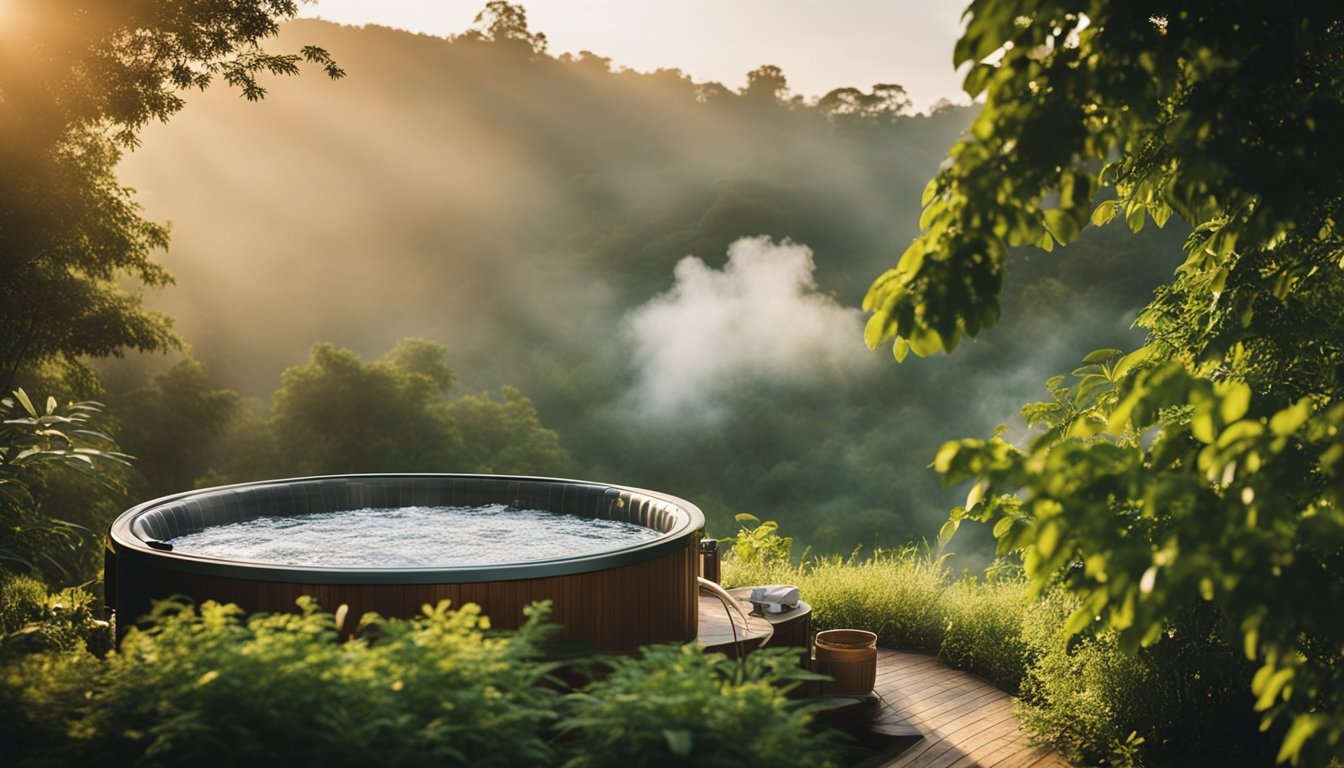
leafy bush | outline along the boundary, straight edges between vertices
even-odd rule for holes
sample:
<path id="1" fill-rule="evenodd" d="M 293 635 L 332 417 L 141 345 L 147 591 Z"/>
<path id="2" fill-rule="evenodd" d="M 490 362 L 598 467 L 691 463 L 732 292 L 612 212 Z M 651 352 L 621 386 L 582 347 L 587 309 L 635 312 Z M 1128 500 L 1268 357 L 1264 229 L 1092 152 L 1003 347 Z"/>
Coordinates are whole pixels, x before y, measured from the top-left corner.
<path id="1" fill-rule="evenodd" d="M 300 614 L 256 615 L 244 622 L 237 607 L 205 602 L 198 611 L 178 603 L 159 603 L 150 629 L 130 632 L 121 649 L 102 664 L 86 654 L 34 654 L 6 668 L 0 742 L 20 746 L 21 764 L 150 765 L 460 765 L 513 766 L 551 763 L 555 753 L 542 735 L 557 695 L 541 684 L 549 667 L 535 659 L 535 645 L 545 631 L 536 610 L 519 632 L 495 637 L 474 605 L 450 612 L 444 602 L 413 621 L 398 621 L 369 616 L 359 638 L 338 644 L 336 621 L 305 598 Z"/>
<path id="2" fill-rule="evenodd" d="M 0 572 L 0 658 L 47 650 L 68 651 L 89 647 L 98 652 L 104 652 L 110 645 L 110 626 L 95 617 L 95 597 L 81 587 L 67 588 L 48 595 L 46 584 L 33 576 Z"/>
<path id="3" fill-rule="evenodd" d="M 731 546 L 728 551 L 730 557 L 736 561 L 745 565 L 757 565 L 766 567 L 789 564 L 791 557 L 793 538 L 778 535 L 778 524 L 773 521 L 761 521 L 755 516 L 746 513 L 736 515 L 735 519 L 739 524 L 739 529 L 735 537 L 723 541 Z"/>
<path id="4" fill-rule="evenodd" d="M 803 680 L 814 676 L 801 671 L 795 649 L 761 649 L 738 661 L 690 645 L 646 647 L 641 658 L 611 658 L 609 675 L 566 699 L 567 718 L 561 723 L 561 730 L 576 738 L 576 753 L 567 768 L 627 768 L 631 766 L 721 766 L 728 768 L 751 765 L 814 767 L 834 764 L 834 739 L 808 731 L 808 709 L 785 694 Z"/>
<path id="5" fill-rule="evenodd" d="M 115 443 L 100 431 L 103 418 L 100 404 L 91 402 L 61 403 L 51 396 L 39 408 L 21 388 L 0 399 L 0 570 L 39 573 L 54 582 L 75 583 L 90 569 L 97 552 L 89 528 L 50 515 L 44 499 L 47 484 L 62 473 L 80 477 L 107 490 L 116 490 L 118 479 L 112 467 L 126 464 L 128 458 L 118 452 Z"/>
<path id="6" fill-rule="evenodd" d="M 1227 642 L 1219 618 L 1209 610 L 1187 616 L 1158 643 L 1133 654 L 1122 651 L 1113 632 L 1085 633 L 1070 640 L 1062 626 L 1077 604 L 1055 593 L 1029 611 L 1024 636 L 1035 658 L 1023 682 L 1021 716 L 1025 725 L 1071 760 L 1086 764 L 1131 765 L 1271 765 L 1282 732 L 1261 733 L 1248 688 L 1255 667 Z"/>
<path id="7" fill-rule="evenodd" d="M 366 616 L 354 639 L 339 643 L 338 620 L 304 597 L 300 613 L 242 617 L 238 608 L 207 602 L 196 609 L 179 602 L 158 603 L 146 630 L 131 629 L 120 650 L 100 660 L 76 644 L 10 657 L 0 667 L 0 751 L 17 766 L 78 765 L 176 765 L 483 766 L 610 765 L 634 761 L 644 765 L 824 765 L 834 749 L 830 738 L 807 731 L 808 712 L 785 694 L 807 677 L 789 651 L 771 649 L 739 662 L 693 647 L 651 647 L 642 657 L 605 660 L 610 675 L 567 697 L 536 650 L 550 629 L 542 623 L 544 607 L 534 607 L 520 631 L 495 634 L 474 604 L 452 612 L 445 601 L 412 621 Z M 10 605 L 33 606 L 46 592 L 30 579 L 13 581 L 1 593 Z"/>

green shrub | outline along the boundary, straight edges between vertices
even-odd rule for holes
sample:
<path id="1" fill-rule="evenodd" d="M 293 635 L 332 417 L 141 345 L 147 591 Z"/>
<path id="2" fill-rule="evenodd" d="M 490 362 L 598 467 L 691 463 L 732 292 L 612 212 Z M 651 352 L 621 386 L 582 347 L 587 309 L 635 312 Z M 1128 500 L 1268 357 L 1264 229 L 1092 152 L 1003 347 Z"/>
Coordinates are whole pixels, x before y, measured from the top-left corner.
<path id="1" fill-rule="evenodd" d="M 1005 690 L 1014 693 L 1018 691 L 1032 655 L 1023 633 L 1023 623 L 1030 608 L 1023 579 L 1011 577 L 983 579 L 964 578 L 950 584 L 941 597 L 947 621 L 938 656 L 951 666 L 977 674 Z"/>
<path id="2" fill-rule="evenodd" d="M 1023 681 L 1021 716 L 1024 725 L 1072 761 L 1087 764 L 1173 766 L 1198 765 L 1271 765 L 1282 734 L 1263 734 L 1248 690 L 1254 667 L 1226 641 L 1219 617 L 1207 610 L 1186 616 L 1157 643 L 1132 654 L 1121 650 L 1112 632 L 1086 633 L 1069 640 L 1060 629 L 1074 606 L 1060 595 L 1053 595 L 1032 609 L 1024 634 L 1036 657 Z"/>
<path id="3" fill-rule="evenodd" d="M 808 711 L 785 693 L 809 676 L 799 669 L 796 650 L 759 649 L 738 662 L 692 645 L 645 647 L 640 658 L 611 658 L 609 675 L 567 698 L 562 731 L 573 738 L 574 757 L 566 764 L 569 768 L 628 768 L 632 766 L 721 766 L 725 768 L 753 765 L 808 768 L 833 764 L 836 744 L 832 738 L 808 731 Z"/>
<path id="4" fill-rule="evenodd" d="M 736 536 L 723 542 L 729 545 L 728 554 L 734 561 L 744 564 L 768 567 L 779 565 L 787 565 L 791 559 L 793 538 L 778 535 L 778 524 L 773 521 L 761 521 L 755 516 L 748 514 L 737 514 L 734 519 L 740 524 Z"/>
<path id="5" fill-rule="evenodd" d="M 96 601 L 93 595 L 83 588 L 73 586 L 49 595 L 46 585 L 36 577 L 0 571 L 0 659 L 47 650 L 72 650 L 89 646 L 102 653 L 110 644 L 108 624 L 96 618 Z"/>
<path id="6" fill-rule="evenodd" d="M 146 629 L 132 629 L 118 651 L 101 660 L 77 645 L 14 656 L 0 666 L 0 753 L 15 766 L 122 765 L 526 766 L 571 765 L 824 765 L 835 750 L 832 738 L 807 730 L 808 711 L 785 694 L 809 675 L 797 665 L 796 652 L 768 648 L 739 663 L 694 647 L 652 647 L 640 658 L 618 658 L 601 662 L 611 673 L 582 692 L 563 697 L 551 664 L 538 658 L 536 649 L 549 631 L 536 607 L 518 632 L 494 633 L 473 604 L 451 612 L 445 602 L 410 621 L 366 616 L 355 638 L 339 643 L 337 619 L 305 597 L 299 613 L 243 617 L 237 607 L 206 602 L 197 609 L 176 601 L 157 604 Z M 39 586 L 19 581 L 2 594 L 13 604 L 27 604 L 46 594 Z M 557 745 L 557 722 L 565 723 Z"/>
<path id="7" fill-rule="evenodd" d="M 535 612 L 520 632 L 493 637 L 475 605 L 450 612 L 444 602 L 411 622 L 368 617 L 361 637 L 338 644 L 335 620 L 304 599 L 301 614 L 256 615 L 244 622 L 237 607 L 206 603 L 198 610 L 176 603 L 159 603 L 149 630 L 131 630 L 121 649 L 101 664 L 76 654 L 37 654 L 5 670 L 7 715 L 3 741 L 25 744 L 23 764 L 145 765 L 466 765 L 507 766 L 547 764 L 554 757 L 542 727 L 551 719 L 556 693 L 540 684 L 549 668 L 535 659 L 535 644 L 545 630 Z M 67 739 L 52 737 L 66 723 Z"/>

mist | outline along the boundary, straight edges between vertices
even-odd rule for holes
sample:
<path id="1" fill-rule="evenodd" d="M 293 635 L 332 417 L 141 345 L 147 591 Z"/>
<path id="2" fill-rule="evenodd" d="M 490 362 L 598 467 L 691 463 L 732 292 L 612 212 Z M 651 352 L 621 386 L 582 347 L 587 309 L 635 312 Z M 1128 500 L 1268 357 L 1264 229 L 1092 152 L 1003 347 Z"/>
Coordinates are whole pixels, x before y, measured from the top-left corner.
<path id="1" fill-rule="evenodd" d="M 727 248 L 728 262 L 717 271 L 695 256 L 686 256 L 676 266 L 674 288 L 636 309 L 627 319 L 639 373 L 628 395 L 630 406 L 647 418 L 674 419 L 722 419 L 726 395 L 739 387 L 779 381 L 820 382 L 828 369 L 857 370 L 873 367 L 875 362 L 862 343 L 862 317 L 856 309 L 839 306 L 833 297 L 819 293 L 813 276 L 815 266 L 810 248 L 787 241 L 777 244 L 764 236 L 739 239 Z"/>
<path id="2" fill-rule="evenodd" d="M 1020 403 L 1045 396 L 1044 379 L 1071 369 L 1095 345 L 1132 346 L 1140 337 L 1127 326 L 1171 265 L 1171 232 L 1129 239 L 1096 232 L 1053 254 L 1013 254 L 1003 299 L 1005 320 L 951 356 L 895 364 L 888 351 L 864 348 L 859 303 L 869 283 L 895 260 L 917 231 L 920 192 L 974 112 L 956 107 L 926 115 L 828 116 L 809 104 L 756 102 L 669 69 L 647 74 L 613 69 L 599 57 L 550 58 L 490 44 L 301 20 L 287 26 L 277 46 L 321 45 L 350 73 L 338 83 L 305 77 L 276 80 L 264 102 L 249 104 L 222 87 L 194 96 L 171 124 L 150 126 L 120 170 L 151 218 L 172 222 L 173 245 L 162 260 L 178 282 L 147 301 L 171 317 L 214 384 L 266 399 L 286 367 L 303 363 L 313 342 L 328 341 L 374 360 L 405 336 L 425 337 L 445 346 L 462 394 L 516 385 L 571 456 L 573 476 L 658 489 L 689 499 L 705 509 L 713 536 L 731 535 L 736 512 L 780 521 L 785 533 L 821 552 L 930 539 L 964 490 L 941 488 L 927 465 L 943 440 L 988 434 L 999 423 L 1017 424 Z M 118 381 L 130 388 L 145 361 L 134 361 Z"/>

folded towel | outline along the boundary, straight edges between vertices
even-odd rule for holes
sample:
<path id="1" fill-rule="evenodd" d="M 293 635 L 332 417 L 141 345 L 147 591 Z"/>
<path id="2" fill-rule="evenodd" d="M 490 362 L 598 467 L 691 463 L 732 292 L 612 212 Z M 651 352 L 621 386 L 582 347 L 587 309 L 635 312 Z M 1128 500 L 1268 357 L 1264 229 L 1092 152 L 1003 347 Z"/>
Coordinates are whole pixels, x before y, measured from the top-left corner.
<path id="1" fill-rule="evenodd" d="M 792 585 L 767 585 L 769 586 L 752 587 L 751 602 L 755 604 L 776 604 L 782 606 L 784 610 L 791 609 L 799 602 L 799 587 Z M 773 612 L 781 612 L 777 610 Z"/>

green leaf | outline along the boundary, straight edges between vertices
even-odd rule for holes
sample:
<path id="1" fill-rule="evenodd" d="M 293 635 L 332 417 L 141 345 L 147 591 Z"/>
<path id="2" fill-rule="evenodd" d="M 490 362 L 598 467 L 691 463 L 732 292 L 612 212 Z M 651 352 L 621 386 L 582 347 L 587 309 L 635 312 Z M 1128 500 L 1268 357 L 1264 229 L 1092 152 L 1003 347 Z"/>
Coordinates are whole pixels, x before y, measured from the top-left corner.
<path id="1" fill-rule="evenodd" d="M 869 317 L 865 326 L 864 341 L 870 349 L 876 349 L 886 337 L 890 315 L 882 311 L 878 311 Z"/>
<path id="2" fill-rule="evenodd" d="M 1142 231 L 1147 219 L 1146 209 L 1143 205 L 1131 202 L 1127 209 L 1126 218 L 1127 225 L 1132 232 L 1137 234 Z"/>
<path id="3" fill-rule="evenodd" d="M 1249 410 L 1251 391 L 1249 386 L 1241 382 L 1220 383 L 1214 391 L 1222 396 L 1219 408 L 1220 416 L 1225 423 L 1232 423 L 1242 418 Z"/>
<path id="4" fill-rule="evenodd" d="M 1081 232 L 1078 223 L 1072 214 L 1060 209 L 1052 209 L 1044 212 L 1043 217 L 1045 228 L 1062 244 L 1067 244 L 1075 240 Z"/>
<path id="5" fill-rule="evenodd" d="M 662 733 L 669 750 L 673 756 L 680 758 L 690 758 L 693 746 L 693 737 L 691 732 L 687 730 L 679 730 L 663 729 Z"/>
<path id="6" fill-rule="evenodd" d="M 1293 720 L 1276 759 L 1279 764 L 1291 760 L 1293 764 L 1297 765 L 1300 753 L 1307 740 L 1328 723 L 1325 715 L 1315 714 L 1305 714 L 1296 716 Z"/>
<path id="7" fill-rule="evenodd" d="M 1159 351 L 1155 345 L 1146 345 L 1135 350 L 1122 358 L 1115 366 L 1111 375 L 1116 379 L 1122 378 L 1135 367 L 1154 357 Z"/>
<path id="8" fill-rule="evenodd" d="M 1211 445 L 1216 441 L 1215 426 L 1212 413 L 1208 410 L 1198 410 L 1190 417 L 1190 426 L 1192 435 L 1200 442 Z"/>
<path id="9" fill-rule="evenodd" d="M 948 545 L 958 529 L 960 524 L 960 520 L 953 520 L 949 519 L 940 527 L 938 535 L 938 545 L 939 549 L 943 549 Z"/>
<path id="10" fill-rule="evenodd" d="M 938 451 L 935 457 L 933 464 L 934 470 L 940 474 L 946 474 L 950 469 L 953 461 L 959 452 L 961 447 L 960 443 L 955 441 L 950 441 L 943 444 Z"/>
<path id="11" fill-rule="evenodd" d="M 1106 604 L 1108 597 L 1103 590 L 1095 590 L 1087 597 L 1082 605 L 1071 614 L 1064 626 L 1065 635 L 1075 635 L 1094 622 Z"/>
<path id="12" fill-rule="evenodd" d="M 919 357 L 927 357 L 944 350 L 944 346 L 942 338 L 937 331 L 931 329 L 916 327 L 906 340 L 911 350 Z"/>
<path id="13" fill-rule="evenodd" d="M 37 417 L 38 416 L 37 412 L 25 391 L 21 388 L 14 390 L 14 394 L 26 411 L 33 417 Z"/>
<path id="14" fill-rule="evenodd" d="M 939 178 L 935 176 L 927 183 L 922 195 L 921 202 L 921 207 L 927 207 L 930 202 L 937 196 L 939 187 Z"/>
<path id="15" fill-rule="evenodd" d="M 910 350 L 908 342 L 902 338 L 897 338 L 893 344 L 893 355 L 897 362 L 903 362 L 907 357 Z"/>
<path id="16" fill-rule="evenodd" d="M 1294 432 L 1311 417 L 1311 404 L 1309 398 L 1303 398 L 1295 404 L 1274 414 L 1269 423 L 1271 431 L 1277 436 L 1287 436 Z"/>
<path id="17" fill-rule="evenodd" d="M 1295 670 L 1291 667 L 1279 669 L 1272 673 L 1267 680 L 1262 680 L 1262 686 L 1258 691 L 1258 696 L 1255 706 L 1255 711 L 1265 711 L 1272 706 L 1285 686 L 1289 684 L 1295 675 Z"/>
<path id="18" fill-rule="evenodd" d="M 1121 354 L 1122 350 L 1111 348 L 1105 348 L 1096 350 L 1088 354 L 1083 360 L 1084 363 L 1093 364 L 1101 364 Z"/>
<path id="19" fill-rule="evenodd" d="M 1104 226 L 1114 219 L 1118 212 L 1119 206 L 1117 200 L 1107 200 L 1099 204 L 1093 212 L 1092 217 L 1092 223 L 1099 227 Z"/>
<path id="20" fill-rule="evenodd" d="M 982 481 L 974 484 L 968 493 L 965 505 L 966 510 L 971 510 L 983 500 L 987 487 L 986 482 Z"/>
<path id="21" fill-rule="evenodd" d="M 1241 441 L 1254 439 L 1264 433 L 1264 427 L 1259 421 L 1247 419 L 1236 422 L 1226 427 L 1219 435 L 1215 445 L 1220 448 L 1225 448 Z"/>

